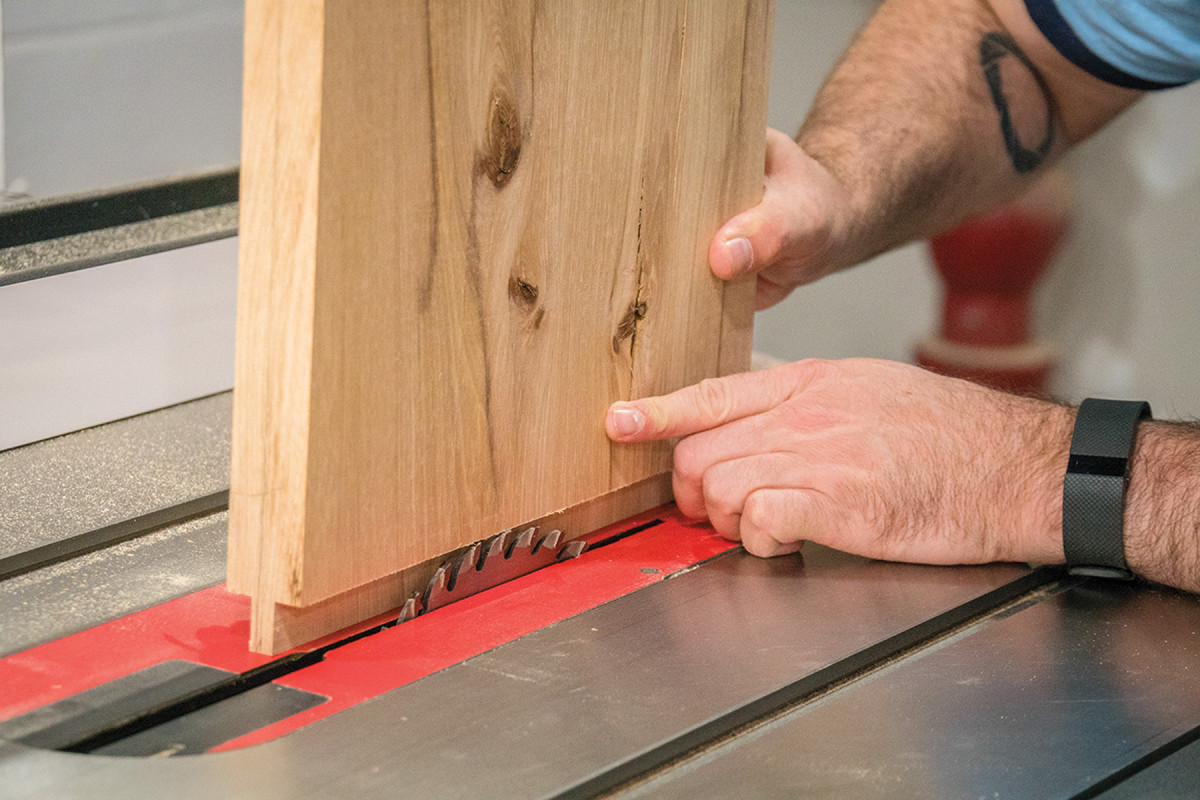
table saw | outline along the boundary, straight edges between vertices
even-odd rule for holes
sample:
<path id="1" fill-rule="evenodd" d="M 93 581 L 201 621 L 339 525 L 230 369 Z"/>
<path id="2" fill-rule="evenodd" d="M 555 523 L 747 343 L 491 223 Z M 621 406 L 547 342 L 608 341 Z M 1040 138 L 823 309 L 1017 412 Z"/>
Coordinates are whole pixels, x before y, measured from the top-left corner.
<path id="1" fill-rule="evenodd" d="M 763 561 L 665 505 L 590 534 L 585 552 L 409 619 L 396 610 L 277 657 L 247 651 L 249 600 L 223 589 L 231 397 L 222 393 L 0 453 L 0 798 L 591 797 L 1196 797 L 1200 770 L 1200 601 L 1153 585 L 1072 578 L 1057 570 L 1010 564 L 955 568 L 879 563 L 810 545 L 799 555 Z M 85 232 L 44 225 L 0 251 L 6 280 L 28 278 L 231 234 L 230 197 L 204 193 L 121 222 L 99 215 L 84 251 L 64 245 Z M 170 221 L 191 213 L 182 235 Z"/>

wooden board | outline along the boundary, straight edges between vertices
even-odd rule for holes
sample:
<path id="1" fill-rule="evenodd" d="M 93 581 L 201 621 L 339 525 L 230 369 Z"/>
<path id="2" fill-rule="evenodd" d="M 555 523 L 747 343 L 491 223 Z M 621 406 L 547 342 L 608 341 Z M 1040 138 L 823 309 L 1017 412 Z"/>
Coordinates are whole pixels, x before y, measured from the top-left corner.
<path id="1" fill-rule="evenodd" d="M 228 585 L 255 598 L 252 648 L 266 652 L 334 624 L 327 600 L 417 581 L 410 569 L 505 528 L 585 503 L 598 526 L 628 513 L 619 490 L 670 470 L 670 445 L 613 446 L 602 430 L 605 409 L 614 400 L 664 392 L 749 364 L 753 286 L 716 281 L 707 268 L 707 242 L 723 220 L 756 201 L 761 191 L 770 0 L 534 3 L 250 0 L 247 4 L 238 327 Z M 303 634 L 280 633 L 277 619 L 303 618 Z"/>

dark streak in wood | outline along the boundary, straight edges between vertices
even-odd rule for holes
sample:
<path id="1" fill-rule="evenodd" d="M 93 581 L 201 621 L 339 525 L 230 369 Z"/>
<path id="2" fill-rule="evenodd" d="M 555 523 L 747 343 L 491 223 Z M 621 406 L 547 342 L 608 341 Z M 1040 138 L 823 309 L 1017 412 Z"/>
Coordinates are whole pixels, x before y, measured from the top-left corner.
<path id="1" fill-rule="evenodd" d="M 492 393 L 492 367 L 484 299 L 481 251 L 478 226 L 479 222 L 478 201 L 480 182 L 476 179 L 471 186 L 469 217 L 467 227 L 466 268 L 468 281 L 476 311 L 484 384 L 484 413 L 487 429 L 489 475 L 494 489 L 498 489 L 497 447 L 493 422 Z"/>
<path id="2" fill-rule="evenodd" d="M 427 90 L 429 94 L 429 140 L 431 171 L 431 197 L 428 262 L 418 290 L 418 312 L 423 314 L 428 311 L 432 301 L 433 284 L 438 255 L 439 221 L 439 182 L 436 133 L 435 92 L 433 77 L 433 46 L 431 12 L 428 0 L 425 9 L 426 31 Z"/>
<path id="3" fill-rule="evenodd" d="M 639 193 L 638 217 L 636 235 L 635 265 L 637 270 L 635 295 L 625 315 L 618 325 L 617 335 L 614 339 L 614 351 L 621 340 L 629 338 L 630 366 L 630 384 L 632 388 L 636 371 L 634 367 L 635 349 L 639 322 L 645 317 L 648 309 L 647 303 L 642 298 L 644 287 L 646 265 L 642 254 L 642 226 L 645 207 L 644 175 L 643 184 Z"/>

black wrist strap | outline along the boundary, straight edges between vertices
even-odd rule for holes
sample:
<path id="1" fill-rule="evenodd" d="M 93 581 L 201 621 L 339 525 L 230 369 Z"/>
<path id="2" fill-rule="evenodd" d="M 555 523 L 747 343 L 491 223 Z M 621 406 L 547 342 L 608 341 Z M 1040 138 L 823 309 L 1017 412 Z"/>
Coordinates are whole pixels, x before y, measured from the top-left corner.
<path id="1" fill-rule="evenodd" d="M 1075 423 L 1063 493 L 1063 542 L 1067 565 L 1071 574 L 1124 579 L 1133 579 L 1124 556 L 1123 523 L 1125 494 L 1129 479 L 1129 466 L 1138 424 L 1152 414 L 1147 402 L 1089 399 L 1081 403 Z"/>

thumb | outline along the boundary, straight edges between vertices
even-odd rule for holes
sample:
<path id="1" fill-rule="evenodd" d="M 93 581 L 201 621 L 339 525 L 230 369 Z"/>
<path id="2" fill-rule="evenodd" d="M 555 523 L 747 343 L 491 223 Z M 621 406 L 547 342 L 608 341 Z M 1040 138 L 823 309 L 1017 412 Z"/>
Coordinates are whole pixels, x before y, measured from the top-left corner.
<path id="1" fill-rule="evenodd" d="M 763 270 L 773 264 L 779 257 L 788 227 L 789 211 L 785 197 L 778 187 L 779 178 L 799 151 L 797 145 L 785 134 L 768 128 L 766 140 L 764 196 L 759 204 L 727 221 L 713 238 L 709 250 L 710 266 L 717 277 L 728 280 Z"/>
<path id="2" fill-rule="evenodd" d="M 774 197 L 768 196 L 757 206 L 732 218 L 720 229 L 711 242 L 708 255 L 711 269 L 716 276 L 724 280 L 730 280 L 757 272 L 769 266 L 776 261 L 782 248 L 786 223 L 784 210 Z"/>

